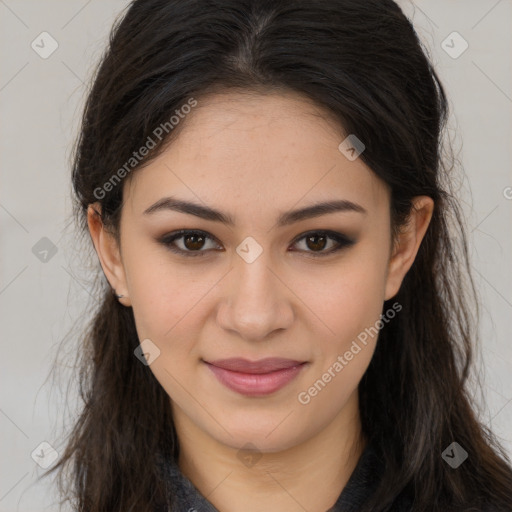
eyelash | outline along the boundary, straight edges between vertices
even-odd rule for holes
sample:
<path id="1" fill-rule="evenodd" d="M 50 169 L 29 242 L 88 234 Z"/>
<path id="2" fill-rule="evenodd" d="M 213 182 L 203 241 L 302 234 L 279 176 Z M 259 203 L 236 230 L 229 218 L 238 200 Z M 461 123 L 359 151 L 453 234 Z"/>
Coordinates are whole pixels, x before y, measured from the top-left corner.
<path id="1" fill-rule="evenodd" d="M 215 238 L 203 231 L 199 230 L 190 230 L 182 229 L 164 236 L 158 240 L 171 251 L 185 257 L 203 257 L 209 251 L 204 250 L 193 251 L 180 249 L 173 245 L 174 241 L 184 237 L 186 235 L 199 235 L 214 242 Z M 293 242 L 294 244 L 312 235 L 317 235 L 324 236 L 336 242 L 338 246 L 328 251 L 315 252 L 313 251 L 302 251 L 310 254 L 315 258 L 328 256 L 344 248 L 349 247 L 355 244 L 355 240 L 335 231 L 325 230 L 319 230 L 317 231 L 309 231 L 296 238 Z"/>

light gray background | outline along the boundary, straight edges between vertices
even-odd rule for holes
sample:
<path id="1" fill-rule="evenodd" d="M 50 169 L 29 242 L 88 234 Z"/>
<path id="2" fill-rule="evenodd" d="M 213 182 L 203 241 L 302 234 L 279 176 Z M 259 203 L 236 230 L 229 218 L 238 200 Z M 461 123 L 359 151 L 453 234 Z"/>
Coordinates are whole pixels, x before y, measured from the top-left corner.
<path id="1" fill-rule="evenodd" d="M 86 89 L 86 83 L 103 49 L 113 19 L 128 3 L 122 0 L 97 0 L 0 0 L 1 73 L 0 78 L 0 144 L 1 166 L 0 211 L 1 246 L 0 301 L 2 347 L 0 401 L 1 460 L 0 471 L 0 512 L 57 510 L 50 479 L 35 482 L 41 471 L 30 454 L 44 440 L 59 450 L 62 445 L 61 422 L 73 413 L 73 388 L 69 411 L 65 401 L 67 389 L 65 374 L 61 381 L 47 377 L 62 338 L 82 315 L 93 294 L 87 280 L 87 271 L 81 264 L 70 221 L 70 156 Z M 448 93 L 453 111 L 449 129 L 467 176 L 458 178 L 470 236 L 472 264 L 482 303 L 482 366 L 485 373 L 482 421 L 492 428 L 512 455 L 512 271 L 511 89 L 512 7 L 511 0 L 425 0 L 412 3 L 401 0 L 400 4 L 413 20 L 430 53 Z M 58 50 L 44 60 L 30 47 L 33 40 L 45 30 L 58 42 Z M 467 50 L 455 60 L 446 53 L 440 44 L 455 30 L 470 44 Z M 44 264 L 31 250 L 42 237 L 50 238 L 59 251 Z M 460 48 L 461 41 L 450 36 L 445 44 Z M 69 343 L 70 351 L 60 355 L 68 364 L 74 348 Z"/>

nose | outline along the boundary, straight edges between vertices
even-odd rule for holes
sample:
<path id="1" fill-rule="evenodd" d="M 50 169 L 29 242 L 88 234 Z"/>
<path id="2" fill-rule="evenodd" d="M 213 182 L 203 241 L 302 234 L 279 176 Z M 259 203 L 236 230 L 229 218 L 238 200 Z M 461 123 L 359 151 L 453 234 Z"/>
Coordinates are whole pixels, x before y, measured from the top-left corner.
<path id="1" fill-rule="evenodd" d="M 248 341 L 255 341 L 266 340 L 278 331 L 290 328 L 294 320 L 293 293 L 287 286 L 286 279 L 279 272 L 272 267 L 267 251 L 263 251 L 257 259 L 250 263 L 237 255 L 233 259 L 234 268 L 229 272 L 228 279 L 225 284 L 226 290 L 222 301 L 217 310 L 217 321 L 220 327 Z"/>

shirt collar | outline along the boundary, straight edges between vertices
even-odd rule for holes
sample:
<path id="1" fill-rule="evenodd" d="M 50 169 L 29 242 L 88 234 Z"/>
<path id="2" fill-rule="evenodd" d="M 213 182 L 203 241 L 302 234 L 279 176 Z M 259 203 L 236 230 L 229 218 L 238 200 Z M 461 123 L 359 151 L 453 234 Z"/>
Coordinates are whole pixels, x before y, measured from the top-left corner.
<path id="1" fill-rule="evenodd" d="M 335 503 L 325 512 L 356 512 L 370 495 L 375 491 L 383 468 L 375 450 L 371 445 L 367 445 L 359 459 L 347 483 Z M 160 455 L 159 462 L 168 490 L 169 496 L 173 496 L 174 509 L 185 512 L 219 512 L 198 490 L 192 483 L 181 471 L 176 461 L 171 457 L 164 457 Z"/>

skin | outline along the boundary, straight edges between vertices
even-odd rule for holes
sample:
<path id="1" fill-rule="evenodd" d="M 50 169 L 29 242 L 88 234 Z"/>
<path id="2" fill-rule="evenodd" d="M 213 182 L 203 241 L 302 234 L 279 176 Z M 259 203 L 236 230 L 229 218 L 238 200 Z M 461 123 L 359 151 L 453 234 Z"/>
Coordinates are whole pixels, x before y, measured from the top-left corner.
<path id="1" fill-rule="evenodd" d="M 379 321 L 384 300 L 394 297 L 413 262 L 432 215 L 433 201 L 427 196 L 416 197 L 410 219 L 394 245 L 390 237 L 390 189 L 358 158 L 351 162 L 337 147 L 347 134 L 319 107 L 297 94 L 228 93 L 200 98 L 198 106 L 187 116 L 177 138 L 148 166 L 132 174 L 124 183 L 120 247 L 101 223 L 99 203 L 90 206 L 88 216 L 90 233 L 106 277 L 125 307 L 132 307 L 140 340 L 149 338 L 161 352 L 149 367 L 170 397 L 181 451 L 178 465 L 204 496 L 222 512 L 273 510 L 323 512 L 332 506 L 347 482 L 365 446 L 359 418 L 357 387 L 372 357 L 378 336 L 371 337 L 359 353 L 307 404 L 299 403 L 298 394 L 309 389 L 350 347 L 359 334 Z M 276 392 L 264 397 L 246 397 L 223 386 L 202 361 L 241 356 L 252 361 L 266 357 L 283 357 L 308 362 L 295 379 Z M 144 215 L 143 211 L 160 199 L 168 195 L 213 207 L 233 216 L 234 227 L 171 210 Z M 321 201 L 345 199 L 363 206 L 366 214 L 350 211 L 336 212 L 277 228 L 278 214 Z M 179 239 L 174 242 L 180 249 L 206 251 L 205 257 L 179 256 L 157 240 L 164 235 L 185 228 L 205 231 L 214 238 L 199 244 Z M 308 231 L 329 229 L 356 238 L 355 244 L 321 257 L 338 244 L 329 238 L 323 248 L 298 237 Z M 235 250 L 247 236 L 253 237 L 264 251 L 249 264 Z M 258 450 L 251 463 L 239 450 L 249 442 Z"/>

